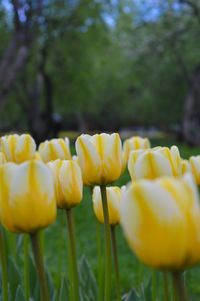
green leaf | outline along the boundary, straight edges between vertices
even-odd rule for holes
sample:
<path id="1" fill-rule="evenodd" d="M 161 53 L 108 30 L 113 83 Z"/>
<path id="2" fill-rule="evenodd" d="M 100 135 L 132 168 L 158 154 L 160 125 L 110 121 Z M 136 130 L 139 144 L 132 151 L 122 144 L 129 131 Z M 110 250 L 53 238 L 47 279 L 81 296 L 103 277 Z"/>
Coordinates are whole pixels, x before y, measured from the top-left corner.
<path id="1" fill-rule="evenodd" d="M 143 297 L 145 301 L 152 301 L 152 278 L 151 276 L 147 278 L 146 278 L 142 284 L 142 291 Z"/>
<path id="2" fill-rule="evenodd" d="M 8 263 L 8 267 L 9 283 L 10 290 L 13 300 L 14 300 L 18 286 L 21 282 L 21 274 L 13 258 L 9 257 Z"/>
<path id="3" fill-rule="evenodd" d="M 34 300 L 40 300 L 40 296 L 39 285 L 38 281 L 37 272 L 35 266 L 34 261 L 32 257 L 30 257 L 30 282 L 31 296 L 33 299 Z"/>
<path id="4" fill-rule="evenodd" d="M 67 283 L 65 276 L 62 280 L 60 289 L 59 294 L 59 296 L 58 301 L 64 301 L 62 300 L 68 301 L 69 299 L 69 291 Z"/>
<path id="5" fill-rule="evenodd" d="M 130 292 L 123 297 L 123 301 L 139 301 L 141 300 L 140 296 L 136 293 L 135 289 L 132 289 Z"/>
<path id="6" fill-rule="evenodd" d="M 47 282 L 50 295 L 50 296 L 51 301 L 53 297 L 55 292 L 55 289 L 51 275 L 48 268 L 45 266 L 45 271 Z"/>
<path id="7" fill-rule="evenodd" d="M 17 289 L 15 299 L 13 300 L 18 301 L 26 301 L 25 298 L 24 293 L 23 295 L 23 291 L 20 285 L 19 285 Z"/>
<path id="8" fill-rule="evenodd" d="M 84 301 L 96 301 L 97 299 L 97 283 L 95 277 L 91 268 L 85 256 L 83 256 L 80 261 L 79 266 L 79 278 L 81 287 L 81 291 L 80 293 Z"/>

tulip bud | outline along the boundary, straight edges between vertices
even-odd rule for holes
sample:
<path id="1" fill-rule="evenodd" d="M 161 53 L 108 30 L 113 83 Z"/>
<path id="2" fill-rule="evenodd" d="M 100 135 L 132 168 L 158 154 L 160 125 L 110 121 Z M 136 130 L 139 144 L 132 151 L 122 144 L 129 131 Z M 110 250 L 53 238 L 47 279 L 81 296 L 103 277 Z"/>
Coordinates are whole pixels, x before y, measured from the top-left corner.
<path id="1" fill-rule="evenodd" d="M 150 148 L 150 142 L 148 138 L 144 138 L 136 136 L 130 138 L 125 140 L 123 146 L 123 168 L 124 170 L 128 161 L 130 152 L 134 150 L 141 150 Z"/>
<path id="2" fill-rule="evenodd" d="M 42 159 L 45 163 L 58 159 L 67 160 L 71 160 L 71 156 L 69 144 L 69 140 L 68 138 L 62 139 L 61 138 L 57 139 L 47 140 L 39 145 L 39 149 L 38 150 L 40 155 Z"/>
<path id="3" fill-rule="evenodd" d="M 181 162 L 181 174 L 184 175 L 186 173 L 190 173 L 191 172 L 191 168 L 190 163 L 188 160 L 184 159 L 182 159 Z"/>
<path id="4" fill-rule="evenodd" d="M 165 175 L 172 176 L 173 174 L 172 168 L 170 163 L 168 159 L 165 156 L 158 152 L 153 150 L 148 150 L 144 152 L 143 152 L 137 156 L 135 152 L 131 153 L 129 157 L 128 168 L 132 180 L 141 179 L 154 179 L 158 177 L 165 176 Z"/>
<path id="5" fill-rule="evenodd" d="M 70 208 L 75 206 L 81 202 L 82 198 L 83 184 L 82 179 L 81 170 L 79 166 L 75 161 L 71 160 L 63 160 L 57 159 L 59 160 L 52 161 L 47 164 L 47 165 L 53 173 L 56 189 L 57 208 L 61 208 L 70 209 Z"/>
<path id="6" fill-rule="evenodd" d="M 192 173 L 194 177 L 197 184 L 198 185 L 200 185 L 200 156 L 191 156 L 189 159 L 190 164 Z"/>
<path id="7" fill-rule="evenodd" d="M 108 206 L 109 218 L 109 224 L 111 225 L 115 225 L 119 223 L 120 221 L 120 215 L 121 197 L 122 195 L 120 187 L 116 187 L 112 186 L 114 187 L 107 187 L 106 190 Z M 93 191 L 93 207 L 96 217 L 100 223 L 104 223 L 104 218 L 102 204 L 102 200 L 100 188 L 99 186 L 96 186 Z"/>
<path id="8" fill-rule="evenodd" d="M 121 221 L 124 232 L 131 248 L 140 259 L 146 264 L 155 268 L 174 270 L 178 270 L 194 264 L 200 261 L 200 212 L 198 192 L 191 176 L 188 174 L 183 178 L 170 178 L 164 177 L 154 181 L 146 180 L 141 180 L 131 184 L 126 190 L 122 201 L 121 214 Z"/>
<path id="9" fill-rule="evenodd" d="M 154 179 L 161 176 L 181 176 L 181 159 L 178 148 L 176 146 L 172 146 L 170 149 L 166 147 L 158 147 L 147 150 L 133 151 L 129 154 L 128 169 L 132 179 L 133 180 L 145 178 L 148 179 Z"/>
<path id="10" fill-rule="evenodd" d="M 156 151 L 162 153 L 169 161 L 171 165 L 173 173 L 173 176 L 181 176 L 181 159 L 178 147 L 174 145 L 170 148 L 166 147 L 160 147 L 156 149 Z"/>
<path id="11" fill-rule="evenodd" d="M 46 227 L 54 221 L 56 217 L 56 202 L 53 178 L 51 173 L 46 165 L 39 161 L 34 160 L 32 161 L 28 161 L 19 165 L 12 163 L 6 163 L 0 167 L 0 180 L 1 184 L 0 189 L 0 219 L 5 227 L 12 232 L 27 233 L 33 233 L 42 228 Z"/>
<path id="12" fill-rule="evenodd" d="M 101 134 L 97 134 L 93 136 L 87 135 L 83 135 L 79 136 L 76 142 L 76 149 L 80 166 L 82 171 L 83 178 L 84 184 L 89 185 L 93 185 L 97 184 L 99 185 L 111 183 L 119 178 L 121 174 L 122 170 L 122 147 L 120 138 L 118 134 L 107 134 L 103 133 Z"/>
<path id="13" fill-rule="evenodd" d="M 4 154 L 1 152 L 0 153 L 0 165 L 6 163 L 6 159 Z"/>
<path id="14" fill-rule="evenodd" d="M 21 163 L 25 161 L 33 159 L 35 154 L 36 149 L 36 145 L 34 139 L 28 134 L 23 134 L 21 135 L 16 134 L 12 135 L 9 135 L 1 137 L 1 150 L 4 154 L 8 162 Z"/>

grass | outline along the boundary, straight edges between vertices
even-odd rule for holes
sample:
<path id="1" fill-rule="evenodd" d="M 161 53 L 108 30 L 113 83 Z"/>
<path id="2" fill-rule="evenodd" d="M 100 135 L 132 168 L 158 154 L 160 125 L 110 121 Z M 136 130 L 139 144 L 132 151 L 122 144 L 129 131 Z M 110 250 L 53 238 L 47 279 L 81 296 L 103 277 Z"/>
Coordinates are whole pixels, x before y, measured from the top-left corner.
<path id="1" fill-rule="evenodd" d="M 85 186 L 84 191 L 84 197 L 82 202 L 80 205 L 73 209 L 74 213 L 76 230 L 76 235 L 78 254 L 78 258 L 80 259 L 82 255 L 85 255 L 89 262 L 96 276 L 97 273 L 97 244 L 96 240 L 97 222 L 94 215 L 92 207 L 91 194 L 89 188 Z M 59 287 L 60 279 L 68 273 L 67 250 L 67 245 L 68 241 L 66 223 L 66 213 L 59 209 L 57 221 L 50 227 L 45 230 L 45 253 L 46 263 L 50 270 L 53 276 L 54 281 Z M 133 287 L 140 291 L 141 289 L 141 283 L 152 274 L 152 270 L 146 267 L 141 263 L 137 259 L 129 248 L 119 225 L 117 228 L 117 241 L 119 256 L 119 262 L 122 292 L 123 293 L 128 292 Z M 200 267 L 196 267 L 187 271 L 187 277 L 186 277 L 190 292 L 193 296 L 193 300 L 200 300 L 197 296 L 200 292 Z M 200 154 L 200 148 L 196 148 L 192 149 L 183 144 L 178 144 L 182 158 L 187 158 L 193 154 Z M 153 146 L 160 145 L 172 146 L 176 142 L 168 140 L 154 140 L 152 142 Z M 130 179 L 127 170 L 125 173 L 117 183 L 117 185 L 121 186 L 127 183 Z M 104 240 L 102 234 L 102 253 Z M 101 230 L 103 233 L 103 226 L 101 226 Z M 113 292 L 114 290 L 114 280 L 113 282 Z M 115 297 L 113 297 L 113 301 L 115 301 Z"/>

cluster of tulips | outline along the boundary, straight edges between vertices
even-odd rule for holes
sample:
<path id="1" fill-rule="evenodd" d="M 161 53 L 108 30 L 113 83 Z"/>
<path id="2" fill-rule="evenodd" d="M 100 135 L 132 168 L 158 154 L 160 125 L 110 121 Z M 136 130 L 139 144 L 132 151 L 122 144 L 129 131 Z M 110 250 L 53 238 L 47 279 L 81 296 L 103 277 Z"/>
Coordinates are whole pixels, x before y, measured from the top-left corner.
<path id="1" fill-rule="evenodd" d="M 39 230 L 48 226 L 55 221 L 57 208 L 65 210 L 69 234 L 70 260 L 72 267 L 71 280 L 71 301 L 80 301 L 79 290 L 79 275 L 77 266 L 75 237 L 72 209 L 81 202 L 83 193 L 83 185 L 90 186 L 92 193 L 93 207 L 97 220 L 104 225 L 105 233 L 105 281 L 101 301 L 110 301 L 111 295 L 112 256 L 114 257 L 116 280 L 116 301 L 122 300 L 120 288 L 120 280 L 115 233 L 115 225 L 121 224 L 125 236 L 131 249 L 142 262 L 151 267 L 165 272 L 170 271 L 173 277 L 175 292 L 175 297 L 182 301 L 188 300 L 182 276 L 184 269 L 200 262 L 200 209 L 197 185 L 200 184 L 200 156 L 192 157 L 188 160 L 182 159 L 177 146 L 151 148 L 149 140 L 145 138 L 135 137 L 125 140 L 123 146 L 118 134 L 107 134 L 103 133 L 94 135 L 80 135 L 76 141 L 76 156 L 71 155 L 68 138 L 62 139 L 54 139 L 41 143 L 37 151 L 34 139 L 29 134 L 2 136 L 0 142 L 0 219 L 2 226 L 11 232 L 29 234 L 31 239 L 35 264 L 37 269 L 42 301 L 50 301 L 43 263 L 43 257 L 38 236 Z M 0 251 L 2 275 L 2 301 L 8 301 L 8 285 L 5 249 L 3 236 L 0 234 Z M 127 166 L 132 181 L 121 188 L 112 185 L 122 174 Z M 165 285 L 165 295 L 166 301 L 170 301 L 167 285 Z M 32 297 L 27 289 L 26 294 L 26 301 Z"/>

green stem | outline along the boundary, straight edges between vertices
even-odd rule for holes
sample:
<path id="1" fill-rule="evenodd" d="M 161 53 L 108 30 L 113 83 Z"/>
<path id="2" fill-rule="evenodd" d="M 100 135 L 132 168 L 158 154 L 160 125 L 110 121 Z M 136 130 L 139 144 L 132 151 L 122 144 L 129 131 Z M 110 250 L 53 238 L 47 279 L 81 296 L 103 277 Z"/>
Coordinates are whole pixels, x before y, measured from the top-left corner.
<path id="1" fill-rule="evenodd" d="M 163 279 L 164 295 L 164 301 L 170 301 L 169 290 L 169 288 L 168 275 L 166 271 L 163 271 Z"/>
<path id="2" fill-rule="evenodd" d="M 29 238 L 27 234 L 24 234 L 24 285 L 25 297 L 27 301 L 29 300 L 30 296 L 30 274 L 29 257 Z"/>
<path id="3" fill-rule="evenodd" d="M 120 280 L 119 272 L 118 257 L 117 250 L 116 239 L 115 226 L 111 226 L 111 232 L 112 246 L 114 262 L 116 278 L 116 287 L 117 297 L 117 301 L 121 301 L 121 297 Z"/>
<path id="4" fill-rule="evenodd" d="M 71 281 L 73 293 L 73 301 L 78 301 L 79 299 L 79 287 L 78 270 L 76 252 L 75 234 L 74 225 L 72 211 L 72 209 L 67 209 L 66 212 L 67 216 L 67 220 L 69 239 L 69 244 L 70 258 L 72 265 L 72 281 Z"/>
<path id="5" fill-rule="evenodd" d="M 98 301 L 102 301 L 103 299 L 103 271 L 102 258 L 102 254 L 101 237 L 101 226 L 99 222 L 97 221 L 96 222 L 97 241 L 97 247 L 98 265 Z"/>
<path id="6" fill-rule="evenodd" d="M 106 186 L 102 185 L 101 187 L 100 185 L 101 191 L 102 201 L 104 218 L 105 238 L 105 246 L 106 250 L 105 263 L 105 290 L 104 301 L 110 301 L 111 291 L 111 232 L 109 222 L 109 216 L 106 191 Z"/>
<path id="7" fill-rule="evenodd" d="M 97 247 L 98 265 L 98 301 L 102 301 L 103 299 L 103 292 L 104 294 L 103 287 L 104 289 L 103 282 L 103 273 L 102 256 L 102 252 L 101 235 L 101 225 L 97 220 L 96 225 L 96 229 L 97 243 Z M 93 186 L 89 186 L 91 197 L 92 199 L 93 195 L 93 191 L 94 187 Z"/>
<path id="8" fill-rule="evenodd" d="M 32 246 L 35 263 L 37 269 L 39 282 L 41 294 L 41 297 L 42 301 L 50 301 L 48 289 L 45 274 L 43 259 L 43 256 L 41 250 L 41 248 L 39 238 L 39 234 L 40 233 L 36 232 L 31 234 L 30 235 Z"/>
<path id="9" fill-rule="evenodd" d="M 3 233 L 3 230 L 1 226 L 0 227 L 0 256 L 2 271 L 2 293 L 3 297 L 2 300 L 4 301 L 8 301 L 8 278 L 7 265 L 6 254 L 5 241 Z"/>
<path id="10" fill-rule="evenodd" d="M 189 301 L 185 288 L 183 277 L 182 273 L 180 272 L 173 272 L 172 274 L 173 278 L 173 282 L 174 286 L 175 295 L 178 297 L 179 301 Z"/>

